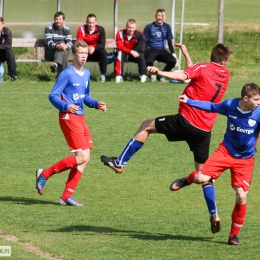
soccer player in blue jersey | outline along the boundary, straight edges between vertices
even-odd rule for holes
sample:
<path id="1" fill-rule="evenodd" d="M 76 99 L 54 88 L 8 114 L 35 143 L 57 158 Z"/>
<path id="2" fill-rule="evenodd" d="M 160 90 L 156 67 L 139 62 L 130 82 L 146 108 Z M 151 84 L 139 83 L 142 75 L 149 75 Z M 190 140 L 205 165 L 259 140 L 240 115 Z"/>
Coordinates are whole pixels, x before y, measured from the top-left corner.
<path id="1" fill-rule="evenodd" d="M 146 46 L 145 52 L 145 56 L 146 66 L 153 66 L 154 61 L 156 60 L 167 64 L 164 67 L 163 71 L 171 71 L 175 67 L 176 63 L 176 57 L 173 56 L 175 53 L 173 45 L 173 37 L 170 25 L 164 22 L 166 15 L 164 9 L 157 9 L 155 16 L 155 22 L 148 24 L 144 29 L 144 35 Z M 152 81 L 156 81 L 156 75 L 152 75 L 151 78 Z M 166 81 L 165 77 L 160 77 L 161 81 Z M 168 43 L 168 47 L 170 52 L 166 49 L 166 42 Z"/>
<path id="2" fill-rule="evenodd" d="M 49 95 L 49 100 L 59 111 L 59 124 L 70 149 L 75 155 L 64 158 L 47 168 L 36 170 L 36 188 L 39 194 L 43 194 L 46 181 L 53 175 L 64 171 L 70 169 L 70 171 L 64 191 L 58 203 L 62 205 L 79 206 L 84 206 L 75 199 L 72 196 L 79 182 L 83 172 L 90 159 L 90 151 L 93 147 L 91 134 L 85 121 L 84 112 L 84 104 L 89 107 L 101 110 L 105 112 L 107 111 L 106 104 L 93 99 L 90 95 L 90 72 L 82 66 L 86 63 L 88 55 L 88 46 L 86 42 L 82 41 L 76 41 L 72 48 L 73 62 L 69 67 L 62 71 Z"/>
<path id="3" fill-rule="evenodd" d="M 204 164 L 200 171 L 194 171 L 188 176 L 174 181 L 169 188 L 174 192 L 192 183 L 200 184 L 203 183 L 214 182 L 225 170 L 230 169 L 231 173 L 231 184 L 236 192 L 236 203 L 232 215 L 232 220 L 231 229 L 228 241 L 228 245 L 240 246 L 241 244 L 237 237 L 244 222 L 246 213 L 246 198 L 251 182 L 254 164 L 254 156 L 256 152 L 256 144 L 258 139 L 260 127 L 260 87 L 254 83 L 247 83 L 242 89 L 241 94 L 241 98 L 229 99 L 221 103 L 215 104 L 211 102 L 203 101 L 198 101 L 190 99 L 185 95 L 178 96 L 179 101 L 185 103 L 190 106 L 207 111 L 218 113 L 227 116 L 227 128 L 223 141 L 215 151 Z M 207 206 L 210 214 L 217 212 L 215 193 L 215 189 L 209 189 L 208 196 L 212 198 L 211 201 L 207 201 Z M 216 227 L 218 233 L 220 226 Z"/>

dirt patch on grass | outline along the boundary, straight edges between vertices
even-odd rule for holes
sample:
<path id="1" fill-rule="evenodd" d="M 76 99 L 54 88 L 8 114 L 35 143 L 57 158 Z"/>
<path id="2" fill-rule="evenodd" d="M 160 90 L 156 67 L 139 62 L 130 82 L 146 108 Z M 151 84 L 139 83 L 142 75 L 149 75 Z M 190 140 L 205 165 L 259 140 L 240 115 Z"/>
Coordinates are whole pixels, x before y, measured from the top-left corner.
<path id="1" fill-rule="evenodd" d="M 41 257 L 47 260 L 64 260 L 64 258 L 61 258 L 55 257 L 51 254 L 47 252 L 42 251 L 41 249 L 37 247 L 32 245 L 32 244 L 24 242 L 21 242 L 18 237 L 11 235 L 9 235 L 3 234 L 2 230 L 0 228 L 0 237 L 6 240 L 7 241 L 11 241 L 9 242 L 15 243 L 20 246 L 26 251 L 32 253 Z"/>

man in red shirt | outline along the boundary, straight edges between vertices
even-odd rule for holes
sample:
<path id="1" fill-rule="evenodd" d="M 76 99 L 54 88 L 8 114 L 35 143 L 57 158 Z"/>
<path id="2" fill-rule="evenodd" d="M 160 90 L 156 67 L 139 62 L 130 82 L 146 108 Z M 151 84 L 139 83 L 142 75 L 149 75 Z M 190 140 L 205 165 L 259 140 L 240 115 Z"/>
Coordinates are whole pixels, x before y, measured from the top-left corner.
<path id="1" fill-rule="evenodd" d="M 95 15 L 90 13 L 87 17 L 86 24 L 79 27 L 77 31 L 77 34 L 76 39 L 85 41 L 88 45 L 88 61 L 98 61 L 101 75 L 100 77 L 100 81 L 104 83 L 106 81 L 107 61 L 107 53 L 105 49 L 106 37 L 104 28 L 98 25 L 97 24 L 97 20 Z"/>
<path id="2" fill-rule="evenodd" d="M 144 57 L 144 39 L 142 33 L 136 29 L 136 21 L 133 19 L 129 19 L 126 24 L 126 29 L 118 31 L 116 35 L 116 42 L 118 53 L 115 63 L 114 71 L 115 73 L 115 82 L 118 83 L 123 81 L 123 70 L 125 61 L 130 61 L 138 63 L 138 68 L 141 80 L 141 82 L 145 82 L 147 80 L 146 71 L 146 65 Z"/>

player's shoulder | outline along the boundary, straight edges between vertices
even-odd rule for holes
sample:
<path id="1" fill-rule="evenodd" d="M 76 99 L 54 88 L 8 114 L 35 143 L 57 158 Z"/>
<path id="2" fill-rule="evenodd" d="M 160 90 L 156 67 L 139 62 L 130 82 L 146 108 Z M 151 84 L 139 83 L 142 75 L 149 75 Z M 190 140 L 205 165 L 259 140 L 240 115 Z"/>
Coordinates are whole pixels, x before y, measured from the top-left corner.
<path id="1" fill-rule="evenodd" d="M 64 24 L 63 25 L 63 29 L 66 31 L 70 31 L 70 28 Z"/>
<path id="2" fill-rule="evenodd" d="M 54 23 L 50 23 L 52 24 L 47 25 L 45 28 L 50 30 L 53 29 L 54 25 Z"/>
<path id="3" fill-rule="evenodd" d="M 99 25 L 97 25 L 98 31 L 105 31 L 104 27 L 103 27 Z"/>

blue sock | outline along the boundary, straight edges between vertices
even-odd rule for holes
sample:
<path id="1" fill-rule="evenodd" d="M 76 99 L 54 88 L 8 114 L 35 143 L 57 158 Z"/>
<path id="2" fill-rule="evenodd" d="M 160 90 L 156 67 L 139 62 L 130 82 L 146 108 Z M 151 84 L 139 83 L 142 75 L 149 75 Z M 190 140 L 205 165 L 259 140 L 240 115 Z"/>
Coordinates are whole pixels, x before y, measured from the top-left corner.
<path id="1" fill-rule="evenodd" d="M 215 189 L 214 185 L 209 185 L 204 187 L 203 186 L 203 191 L 205 200 L 207 205 L 210 216 L 211 216 L 216 213 L 217 213 L 216 198 L 215 193 Z"/>
<path id="2" fill-rule="evenodd" d="M 143 145 L 143 143 L 135 140 L 134 138 L 131 138 L 126 146 L 118 158 L 117 157 L 116 164 L 119 165 L 125 165 L 131 158 Z"/>

